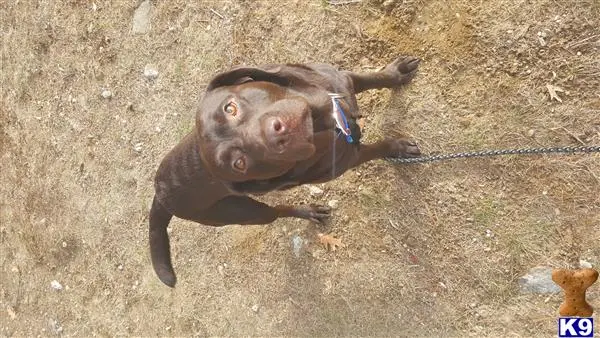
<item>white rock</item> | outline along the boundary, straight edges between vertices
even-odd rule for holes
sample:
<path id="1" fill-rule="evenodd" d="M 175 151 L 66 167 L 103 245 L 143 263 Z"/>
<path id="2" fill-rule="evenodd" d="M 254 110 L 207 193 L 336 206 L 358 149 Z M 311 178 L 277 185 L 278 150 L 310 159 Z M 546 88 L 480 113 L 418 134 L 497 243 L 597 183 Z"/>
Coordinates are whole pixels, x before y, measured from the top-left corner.
<path id="1" fill-rule="evenodd" d="M 538 40 L 540 44 L 540 46 L 545 47 L 547 44 L 544 38 L 540 36 L 538 36 Z"/>
<path id="2" fill-rule="evenodd" d="M 158 69 L 157 71 L 154 66 L 150 65 L 146 65 L 143 72 L 144 75 L 147 79 L 152 80 L 156 79 L 159 75 Z"/>
<path id="3" fill-rule="evenodd" d="M 383 7 L 389 10 L 394 4 L 397 1 L 393 0 L 387 0 L 385 1 L 384 1 L 382 5 L 383 5 Z"/>
<path id="4" fill-rule="evenodd" d="M 52 280 L 50 284 L 53 289 L 59 291 L 63 289 L 63 287 L 61 283 L 56 280 Z"/>
<path id="5" fill-rule="evenodd" d="M 133 18 L 132 31 L 135 34 L 143 34 L 147 33 L 150 29 L 150 13 L 152 5 L 150 1 L 146 0 L 140 4 L 138 8 L 135 10 Z"/>
<path id="6" fill-rule="evenodd" d="M 107 89 L 105 89 L 101 92 L 101 96 L 106 99 L 108 99 L 112 98 L 113 95 L 111 91 Z"/>
<path id="7" fill-rule="evenodd" d="M 552 275 L 552 267 L 539 266 L 533 268 L 529 270 L 527 274 L 519 278 L 518 281 L 521 293 L 548 294 L 557 293 L 561 291 L 561 288 L 553 282 L 551 275 Z"/>
<path id="8" fill-rule="evenodd" d="M 324 191 L 320 188 L 316 186 L 310 185 L 308 185 L 308 187 L 309 193 L 313 196 L 315 196 L 323 194 Z"/>
<path id="9" fill-rule="evenodd" d="M 49 325 L 51 330 L 53 333 L 58 335 L 59 334 L 63 331 L 63 327 L 61 325 L 58 320 L 52 319 L 51 318 L 48 322 Z"/>
<path id="10" fill-rule="evenodd" d="M 335 209 L 337 208 L 339 204 L 339 200 L 334 200 L 336 199 L 328 201 L 328 203 L 327 203 L 330 208 Z"/>
<path id="11" fill-rule="evenodd" d="M 579 262 L 580 268 L 591 268 L 594 266 L 591 263 L 583 259 L 580 259 Z"/>
<path id="12" fill-rule="evenodd" d="M 251 309 L 252 309 L 253 312 L 257 313 L 259 309 L 259 305 L 258 304 L 254 304 L 256 305 L 253 305 Z"/>
<path id="13" fill-rule="evenodd" d="M 295 256 L 298 257 L 300 256 L 301 251 L 304 244 L 304 239 L 299 235 L 297 234 L 292 237 L 292 250 Z"/>
<path id="14" fill-rule="evenodd" d="M 143 151 L 142 150 L 142 147 L 144 143 L 143 142 L 139 142 L 134 145 L 134 151 L 139 152 Z"/>

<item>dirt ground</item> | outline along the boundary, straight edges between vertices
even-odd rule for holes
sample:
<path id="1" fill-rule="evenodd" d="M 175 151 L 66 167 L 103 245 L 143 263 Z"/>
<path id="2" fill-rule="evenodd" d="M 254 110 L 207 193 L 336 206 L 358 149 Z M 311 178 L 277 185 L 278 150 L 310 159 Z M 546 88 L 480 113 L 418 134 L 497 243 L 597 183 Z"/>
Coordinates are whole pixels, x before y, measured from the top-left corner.
<path id="1" fill-rule="evenodd" d="M 178 284 L 173 290 L 160 283 L 150 266 L 147 235 L 148 210 L 153 194 L 153 176 L 162 157 L 192 128 L 196 105 L 208 81 L 217 72 L 234 65 L 285 62 L 329 62 L 354 71 L 373 71 L 405 53 L 424 60 L 414 82 L 403 91 L 380 90 L 361 94 L 359 101 L 366 119 L 365 142 L 396 132 L 416 138 L 425 154 L 525 146 L 600 145 L 600 4 L 597 0 L 401 1 L 371 1 L 336 6 L 323 1 L 153 1 L 149 33 L 132 34 L 132 16 L 140 2 L 99 0 L 35 1 L 0 0 L 2 55 L 0 122 L 0 336 L 467 336 L 555 336 L 557 311 L 562 296 L 520 294 L 517 279 L 533 266 L 576 266 L 581 259 L 600 266 L 600 155 L 516 156 L 452 161 L 420 165 L 395 165 L 382 161 L 368 163 L 333 182 L 318 186 L 325 192 L 313 197 L 305 187 L 264 197 L 269 202 L 339 204 L 329 225 L 321 227 L 299 220 L 280 220 L 268 226 L 232 226 L 213 228 L 175 219 L 171 224 L 171 239 Z M 347 246 L 334 252 L 325 251 L 315 236 L 320 232 L 337 235 Z M 600 282 L 588 290 L 588 300 L 600 311 Z M 148 63 L 159 71 L 158 79 L 148 80 L 142 73 Z M 563 101 L 550 100 L 547 83 L 565 89 L 557 94 Z M 307 243 L 297 255 L 292 251 L 292 240 L 298 236 Z M 59 292 L 50 286 L 55 279 L 64 287 Z M 111 99 L 101 97 L 103 89 L 112 91 Z"/>

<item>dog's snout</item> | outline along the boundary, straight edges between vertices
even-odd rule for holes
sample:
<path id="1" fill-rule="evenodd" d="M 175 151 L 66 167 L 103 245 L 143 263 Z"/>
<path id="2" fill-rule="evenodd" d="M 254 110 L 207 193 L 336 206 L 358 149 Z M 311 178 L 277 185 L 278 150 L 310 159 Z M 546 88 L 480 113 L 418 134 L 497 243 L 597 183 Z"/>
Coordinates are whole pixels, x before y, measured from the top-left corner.
<path id="1" fill-rule="evenodd" d="M 286 98 L 275 102 L 269 106 L 266 110 L 258 119 L 260 131 L 261 142 L 265 147 L 265 156 L 271 158 L 280 160 L 284 158 L 297 158 L 300 151 L 307 149 L 306 153 L 312 152 L 314 148 L 312 145 L 312 121 L 310 113 L 310 108 L 306 100 L 299 98 Z"/>

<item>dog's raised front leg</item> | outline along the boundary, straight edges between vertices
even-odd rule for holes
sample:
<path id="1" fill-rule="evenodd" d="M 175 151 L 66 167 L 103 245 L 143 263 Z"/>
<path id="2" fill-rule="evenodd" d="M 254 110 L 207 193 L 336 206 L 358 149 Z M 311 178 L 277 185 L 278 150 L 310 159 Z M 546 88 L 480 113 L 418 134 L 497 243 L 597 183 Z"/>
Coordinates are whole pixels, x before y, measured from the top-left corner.
<path id="1" fill-rule="evenodd" d="M 369 73 L 361 73 L 347 72 L 353 83 L 355 94 L 370 89 L 392 88 L 404 85 L 410 82 L 416 73 L 420 60 L 414 57 L 407 56 L 398 58 L 393 62 L 385 67 L 382 71 Z"/>
<path id="2" fill-rule="evenodd" d="M 267 224 L 272 222 L 281 217 L 293 217 L 311 220 L 314 222 L 321 223 L 330 216 L 330 208 L 315 206 L 304 206 L 306 207 L 280 205 L 273 207 L 255 200 L 246 196 L 227 196 L 219 201 L 209 208 L 201 212 L 195 220 L 200 223 L 208 225 L 221 226 L 231 224 Z"/>

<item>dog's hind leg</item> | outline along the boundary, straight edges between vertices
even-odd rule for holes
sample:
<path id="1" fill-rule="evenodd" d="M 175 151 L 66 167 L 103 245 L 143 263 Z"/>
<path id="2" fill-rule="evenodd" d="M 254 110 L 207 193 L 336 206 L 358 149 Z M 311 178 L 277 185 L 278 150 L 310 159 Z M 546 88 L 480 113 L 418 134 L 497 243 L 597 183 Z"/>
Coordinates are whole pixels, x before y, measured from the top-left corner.
<path id="1" fill-rule="evenodd" d="M 355 94 L 363 91 L 372 89 L 391 88 L 399 87 L 410 82 L 416 73 L 420 60 L 414 57 L 408 56 L 397 58 L 395 61 L 388 65 L 382 70 L 378 72 L 366 73 L 345 72 L 351 78 L 354 88 Z"/>
<path id="2" fill-rule="evenodd" d="M 408 139 L 401 138 L 397 139 L 388 139 L 371 144 L 361 144 L 356 161 L 352 165 L 353 168 L 361 164 L 375 159 L 379 159 L 389 157 L 398 157 L 403 158 L 420 156 L 420 151 L 416 143 Z"/>

